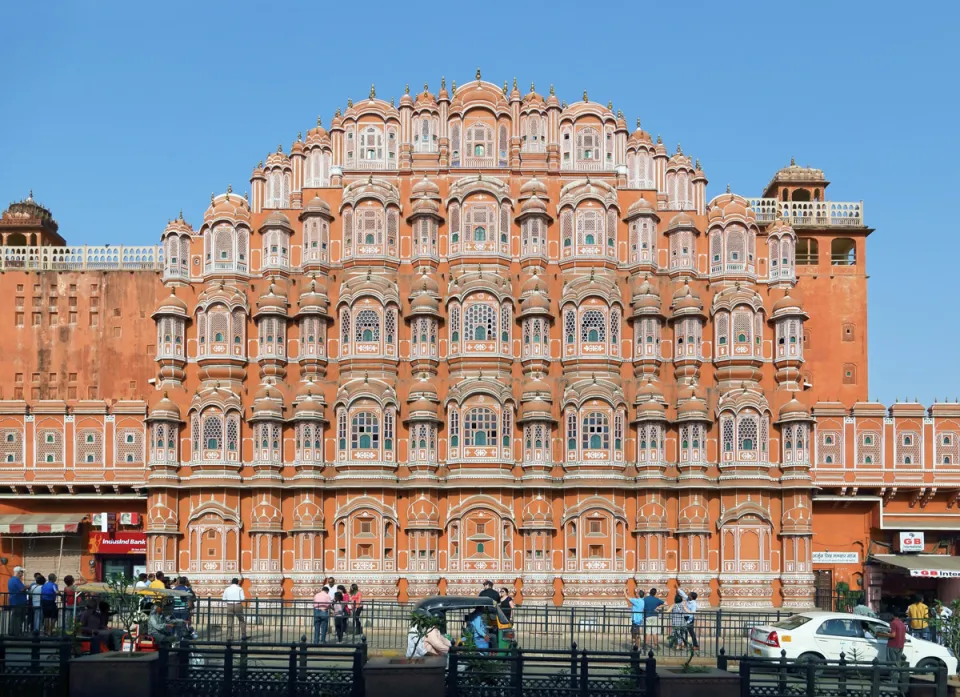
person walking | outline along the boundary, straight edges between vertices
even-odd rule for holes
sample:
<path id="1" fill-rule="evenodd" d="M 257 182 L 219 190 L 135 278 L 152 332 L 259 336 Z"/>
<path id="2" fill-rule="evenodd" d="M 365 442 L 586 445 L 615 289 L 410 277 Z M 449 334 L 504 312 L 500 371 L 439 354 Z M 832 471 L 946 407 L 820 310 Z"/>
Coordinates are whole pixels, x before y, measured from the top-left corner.
<path id="1" fill-rule="evenodd" d="M 355 635 L 359 636 L 363 634 L 363 628 L 361 618 L 361 613 L 363 608 L 362 603 L 362 595 L 357 584 L 353 583 L 350 587 L 349 592 L 352 609 L 353 626 Z"/>
<path id="2" fill-rule="evenodd" d="M 165 577 L 163 571 L 157 571 L 154 577 L 154 580 L 149 583 L 148 587 L 149 589 L 164 590 L 166 589 Z"/>
<path id="3" fill-rule="evenodd" d="M 8 603 L 10 610 L 10 630 L 11 636 L 18 637 L 23 634 L 27 615 L 28 604 L 27 589 L 23 582 L 24 570 L 23 566 L 15 566 L 13 575 L 8 581 Z"/>
<path id="4" fill-rule="evenodd" d="M 47 581 L 42 585 L 40 596 L 42 613 L 44 625 L 44 633 L 48 636 L 52 636 L 54 632 L 57 622 L 57 612 L 58 614 L 57 600 L 59 593 L 56 574 L 50 573 L 47 578 Z"/>
<path id="5" fill-rule="evenodd" d="M 683 598 L 686 606 L 685 623 L 686 621 L 686 632 L 690 643 L 694 651 L 699 651 L 699 643 L 695 628 L 695 619 L 697 608 L 697 601 L 698 595 L 695 591 L 688 594 L 680 587 L 678 582 L 677 594 Z"/>
<path id="6" fill-rule="evenodd" d="M 338 645 L 343 642 L 343 637 L 346 627 L 347 611 L 343 591 L 337 590 L 333 597 L 332 608 L 332 613 L 334 620 L 335 631 Z"/>
<path id="7" fill-rule="evenodd" d="M 653 649 L 658 648 L 660 628 L 658 624 L 661 620 L 658 616 L 665 601 L 656 596 L 658 592 L 656 588 L 651 588 L 644 599 L 644 621 L 645 645 Z"/>
<path id="8" fill-rule="evenodd" d="M 515 606 L 513 595 L 509 589 L 505 587 L 502 587 L 499 592 L 500 599 L 499 601 L 499 605 L 504 616 L 511 621 L 512 611 Z"/>
<path id="9" fill-rule="evenodd" d="M 907 614 L 910 619 L 910 626 L 911 634 L 921 639 L 929 639 L 929 621 L 930 613 L 929 608 L 923 601 L 920 595 L 914 596 L 914 603 L 907 607 Z"/>
<path id="10" fill-rule="evenodd" d="M 39 632 L 43 625 L 42 605 L 41 600 L 42 589 L 45 579 L 42 573 L 35 572 L 33 582 L 30 586 L 28 592 L 30 599 L 30 607 L 32 611 L 32 616 L 30 619 L 30 624 L 32 632 Z"/>
<path id="11" fill-rule="evenodd" d="M 686 617 L 687 613 L 686 600 L 677 592 L 674 597 L 674 601 L 670 608 L 671 627 L 672 629 L 671 635 L 668 640 L 668 644 L 673 648 L 680 649 L 685 648 L 687 641 Z"/>
<path id="12" fill-rule="evenodd" d="M 485 612 L 485 608 L 481 607 L 477 607 L 465 618 L 467 635 L 472 638 L 477 649 L 482 650 L 489 649 L 490 643 L 490 638 L 484 617 Z"/>
<path id="13" fill-rule="evenodd" d="M 942 603 L 939 599 L 934 600 L 933 615 L 938 621 L 936 622 L 937 636 L 937 642 L 943 646 L 945 630 L 954 612 Z"/>
<path id="14" fill-rule="evenodd" d="M 149 585 L 147 573 L 140 573 L 136 582 L 134 586 L 134 591 L 139 591 L 147 589 Z"/>
<path id="15" fill-rule="evenodd" d="M 329 587 L 325 585 L 313 598 L 314 616 L 314 623 L 313 644 L 325 644 L 329 628 L 330 612 L 332 600 Z"/>
<path id="16" fill-rule="evenodd" d="M 222 598 L 226 605 L 226 620 L 228 623 L 227 642 L 233 641 L 234 627 L 234 621 L 240 626 L 241 641 L 247 640 L 247 628 L 244 613 L 245 595 L 238 578 L 233 578 L 230 585 L 224 590 Z"/>
<path id="17" fill-rule="evenodd" d="M 886 662 L 892 664 L 897 668 L 901 668 L 904 664 L 904 649 L 907 631 L 906 626 L 898 616 L 894 615 L 889 624 L 889 632 L 878 631 L 876 635 L 881 638 L 887 638 L 886 651 Z M 908 673 L 897 670 L 892 673 L 892 682 L 906 688 L 909 678 Z"/>
<path id="18" fill-rule="evenodd" d="M 488 580 L 483 582 L 483 588 L 479 594 L 479 597 L 486 597 L 492 599 L 495 603 L 499 603 L 500 598 L 500 594 L 494 589 L 494 585 L 492 581 Z"/>
<path id="19" fill-rule="evenodd" d="M 624 597 L 632 610 L 631 621 L 631 637 L 633 646 L 638 647 L 646 640 L 643 634 L 645 614 L 645 606 L 644 601 L 645 591 L 638 587 L 635 590 L 635 597 L 631 597 L 625 587 L 624 590 Z"/>
<path id="20" fill-rule="evenodd" d="M 77 609 L 76 598 L 78 591 L 77 587 L 87 583 L 82 577 L 76 581 L 72 575 L 66 575 L 63 580 L 64 586 L 63 595 L 64 601 L 63 605 L 65 622 L 65 627 L 71 626 L 75 623 L 77 615 Z"/>

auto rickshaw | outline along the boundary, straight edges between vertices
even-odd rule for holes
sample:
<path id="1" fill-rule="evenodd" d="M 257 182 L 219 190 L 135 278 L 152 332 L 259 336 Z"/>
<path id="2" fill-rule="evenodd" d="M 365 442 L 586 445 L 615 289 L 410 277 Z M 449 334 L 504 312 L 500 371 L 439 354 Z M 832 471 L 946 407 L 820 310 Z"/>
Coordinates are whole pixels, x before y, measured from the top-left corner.
<path id="1" fill-rule="evenodd" d="M 440 629 L 441 633 L 454 636 L 454 643 L 461 643 L 456 640 L 464 635 L 465 618 L 476 609 L 482 609 L 488 634 L 491 638 L 490 648 L 507 650 L 517 647 L 513 623 L 507 618 L 494 600 L 486 597 L 452 596 L 432 596 L 419 602 L 413 612 L 423 612 L 442 618 L 444 624 Z M 448 611 L 456 618 L 452 627 L 447 622 Z"/>

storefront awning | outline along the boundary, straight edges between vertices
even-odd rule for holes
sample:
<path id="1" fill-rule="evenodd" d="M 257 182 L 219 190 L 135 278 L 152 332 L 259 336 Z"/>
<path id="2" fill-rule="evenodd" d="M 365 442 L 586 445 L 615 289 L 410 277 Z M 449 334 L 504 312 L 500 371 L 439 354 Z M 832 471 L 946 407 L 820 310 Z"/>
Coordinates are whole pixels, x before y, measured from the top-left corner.
<path id="1" fill-rule="evenodd" d="M 83 514 L 24 514 L 0 515 L 0 534 L 52 534 L 77 532 L 84 515 Z"/>
<path id="2" fill-rule="evenodd" d="M 960 578 L 960 557 L 932 554 L 880 554 L 870 556 L 870 561 L 878 562 L 898 567 L 906 571 L 912 577 L 939 578 Z"/>

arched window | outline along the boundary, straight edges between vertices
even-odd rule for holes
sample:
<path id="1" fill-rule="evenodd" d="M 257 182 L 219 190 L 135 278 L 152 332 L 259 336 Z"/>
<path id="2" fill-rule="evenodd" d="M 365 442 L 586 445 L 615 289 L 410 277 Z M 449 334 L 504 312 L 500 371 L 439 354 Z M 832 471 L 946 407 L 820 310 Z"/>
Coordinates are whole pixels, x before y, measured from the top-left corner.
<path id="1" fill-rule="evenodd" d="M 585 450 L 605 450 L 609 449 L 610 440 L 609 423 L 608 416 L 601 412 L 589 412 L 583 417 L 582 440 L 582 448 Z"/>
<path id="2" fill-rule="evenodd" d="M 450 323 L 451 341 L 455 343 L 460 340 L 460 309 L 458 305 L 452 305 L 450 308 Z"/>
<path id="3" fill-rule="evenodd" d="M 564 329 L 565 343 L 568 345 L 575 345 L 576 341 L 576 317 L 574 309 L 568 309 L 564 314 Z"/>
<path id="4" fill-rule="evenodd" d="M 577 238 L 578 246 L 602 245 L 604 240 L 603 217 L 602 211 L 594 209 L 582 209 L 577 211 Z M 589 253 L 589 250 L 581 250 L 582 253 Z"/>
<path id="5" fill-rule="evenodd" d="M 497 416 L 493 410 L 485 407 L 476 407 L 468 410 L 464 416 L 464 437 L 466 446 L 495 446 L 497 442 Z"/>
<path id="6" fill-rule="evenodd" d="M 367 309 L 363 309 L 358 312 L 356 316 L 355 335 L 355 340 L 359 342 L 378 342 L 380 339 L 380 316 L 375 310 Z"/>
<path id="7" fill-rule="evenodd" d="M 497 316 L 497 311 L 492 305 L 476 302 L 468 305 L 464 318 L 466 337 L 470 340 L 481 341 L 494 340 L 496 336 Z"/>
<path id="8" fill-rule="evenodd" d="M 600 132 L 595 127 L 584 127 L 577 130 L 576 135 L 576 160 L 578 168 L 592 168 L 591 165 L 595 163 L 603 164 L 601 155 L 602 143 Z"/>
<path id="9" fill-rule="evenodd" d="M 604 314 L 597 310 L 589 310 L 583 313 L 581 323 L 581 342 L 588 343 L 601 343 L 606 342 L 606 318 Z"/>
<path id="10" fill-rule="evenodd" d="M 378 450 L 380 446 L 380 426 L 378 417 L 375 413 L 367 411 L 361 411 L 353 414 L 351 421 L 351 448 L 354 450 L 361 449 L 359 450 L 369 449 Z"/>
<path id="11" fill-rule="evenodd" d="M 493 128 L 479 121 L 468 126 L 466 130 L 466 148 L 467 152 L 465 162 L 466 166 L 492 166 L 494 158 Z"/>
<path id="12" fill-rule="evenodd" d="M 569 412 L 567 415 L 567 449 L 570 451 L 576 451 L 577 445 L 577 415 L 573 412 Z"/>
<path id="13" fill-rule="evenodd" d="M 368 167 L 375 167 L 384 162 L 384 149 L 383 134 L 379 127 L 371 126 L 367 126 L 360 131 L 359 156 L 359 165 L 361 168 Z"/>

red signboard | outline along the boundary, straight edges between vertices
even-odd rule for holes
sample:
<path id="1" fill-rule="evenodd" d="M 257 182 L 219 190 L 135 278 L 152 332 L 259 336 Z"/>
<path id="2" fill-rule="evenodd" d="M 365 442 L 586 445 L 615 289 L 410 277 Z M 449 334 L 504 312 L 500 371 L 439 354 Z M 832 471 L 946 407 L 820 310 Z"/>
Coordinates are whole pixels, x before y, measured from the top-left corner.
<path id="1" fill-rule="evenodd" d="M 111 555 L 146 555 L 146 534 L 142 532 L 99 532 L 91 531 L 89 535 L 88 550 L 90 554 Z"/>

